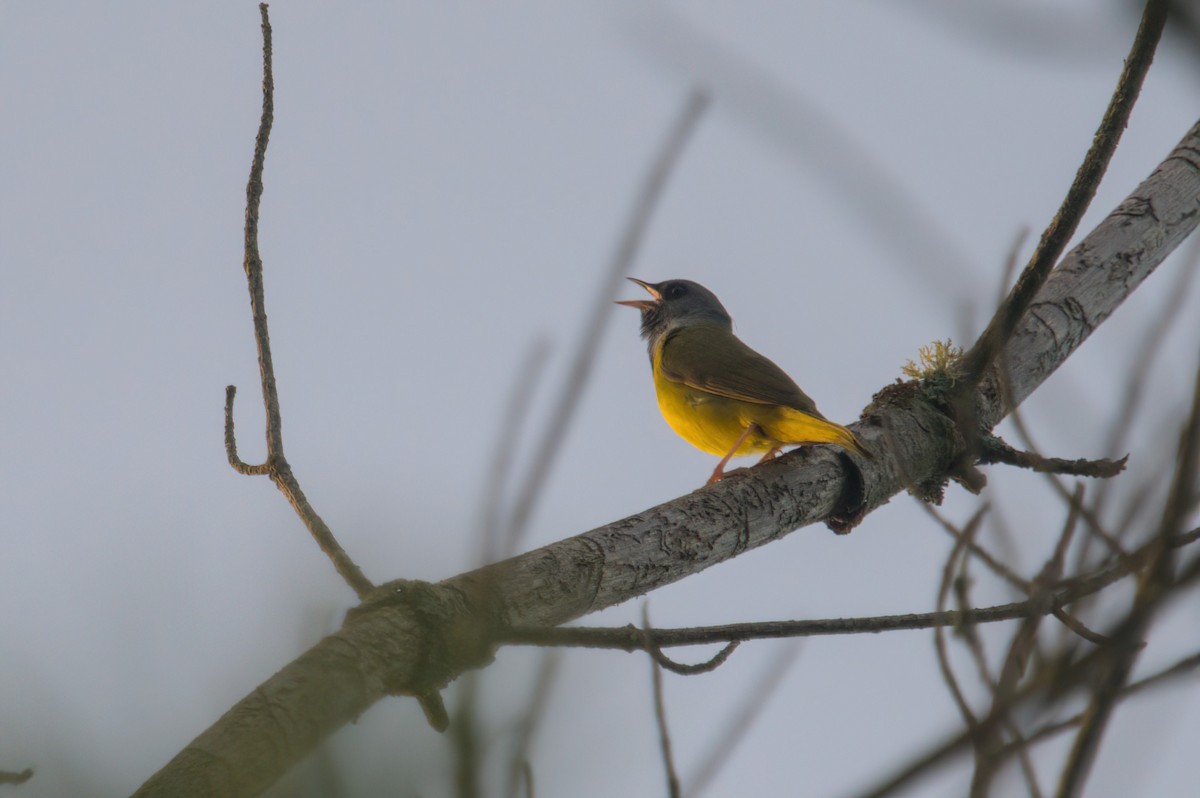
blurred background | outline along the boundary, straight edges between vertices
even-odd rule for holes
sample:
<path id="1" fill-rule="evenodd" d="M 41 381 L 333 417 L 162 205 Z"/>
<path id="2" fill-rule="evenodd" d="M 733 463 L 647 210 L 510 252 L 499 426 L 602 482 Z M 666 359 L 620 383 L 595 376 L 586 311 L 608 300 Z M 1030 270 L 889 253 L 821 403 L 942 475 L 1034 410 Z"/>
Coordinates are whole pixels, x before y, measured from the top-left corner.
<path id="1" fill-rule="evenodd" d="M 274 3 L 276 114 L 267 159 L 260 239 L 287 454 L 310 500 L 371 579 L 441 579 L 476 566 L 489 471 L 517 377 L 540 341 L 547 345 L 503 493 L 509 503 L 563 383 L 646 169 L 692 88 L 705 87 L 712 98 L 666 187 L 631 273 L 648 280 L 687 276 L 715 290 L 734 317 L 740 337 L 787 369 L 830 418 L 847 424 L 932 339 L 971 343 L 1000 296 L 1006 258 L 1024 230 L 1023 260 L 1062 199 L 1103 113 L 1136 29 L 1140 4 L 1113 0 L 728 3 Z M 235 383 L 241 456 L 261 459 L 263 420 L 242 256 L 245 185 L 261 103 L 260 27 L 255 3 L 0 4 L 0 508 L 0 770 L 37 770 L 15 796 L 127 794 L 256 685 L 336 626 L 354 599 L 269 480 L 236 475 L 226 463 L 221 431 L 224 386 Z M 667 715 L 685 789 L 719 750 L 726 758 L 704 795 L 849 795 L 867 787 L 960 725 L 926 632 L 746 644 L 714 674 L 665 678 Z M 1108 506 L 1113 517 L 1133 508 L 1151 529 L 1193 383 L 1200 316 L 1185 243 L 1023 408 L 1038 444 L 1059 457 L 1132 456 Z M 951 538 L 901 495 L 844 538 L 813 526 L 645 598 L 657 627 L 931 611 Z M 676 438 L 658 414 L 635 312 L 612 306 L 589 381 L 519 548 L 524 551 L 623 517 L 700 487 L 715 461 Z M 540 796 L 664 795 L 645 656 L 572 650 L 563 655 L 528 756 Z M 428 729 L 414 700 L 381 701 L 280 785 L 279 795 L 455 795 L 452 740 Z M 1200 697 L 1193 686 L 1125 702 L 1106 736 L 1088 795 L 1183 795 L 1193 789 Z M 1200 43 L 1184 24 L 1171 25 L 1082 232 L 1090 230 L 1161 161 L 1198 117 Z M 1029 575 L 1048 557 L 1066 513 L 1042 477 L 991 466 L 986 494 L 1011 534 L 986 527 L 981 538 Z M 509 755 L 543 655 L 510 647 L 479 682 L 485 795 L 504 794 Z M 1157 626 L 1137 673 L 1149 672 L 1196 648 L 1197 609 L 1181 605 Z M 1118 451 L 1106 447 L 1135 363 L 1144 363 L 1145 400 Z M 733 717 L 776 670 L 780 682 L 737 745 L 721 742 Z M 916 787 L 913 795 L 963 795 L 971 767 L 968 759 Z M 1144 337 L 1174 296 L 1184 308 L 1147 362 Z M 588 625 L 640 622 L 641 601 L 586 618 Z M 943 511 L 961 523 L 981 501 L 953 487 Z M 1039 748 L 1034 762 L 1054 774 L 1071 736 Z M 973 595 L 980 605 L 1018 598 L 982 577 Z M 1007 772 L 997 790 L 1025 788 Z M 1002 646 L 1012 628 L 987 631 Z M 673 652 L 688 662 L 712 652 Z"/>

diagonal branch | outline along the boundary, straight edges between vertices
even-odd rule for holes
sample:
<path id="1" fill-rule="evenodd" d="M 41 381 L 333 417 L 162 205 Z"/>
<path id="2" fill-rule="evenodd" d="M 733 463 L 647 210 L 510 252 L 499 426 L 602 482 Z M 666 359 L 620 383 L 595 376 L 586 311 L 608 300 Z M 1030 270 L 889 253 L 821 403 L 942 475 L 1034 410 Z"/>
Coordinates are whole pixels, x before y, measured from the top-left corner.
<path id="1" fill-rule="evenodd" d="M 1028 308 L 1076 230 L 1096 191 L 1123 132 L 1153 58 L 1166 21 L 1166 3 L 1162 0 L 1150 0 L 1147 4 L 1123 71 L 1090 148 L 1050 226 L 1044 232 L 1028 265 L 978 341 L 964 357 L 961 390 L 970 392 L 978 385 L 985 371 L 995 360 Z"/>

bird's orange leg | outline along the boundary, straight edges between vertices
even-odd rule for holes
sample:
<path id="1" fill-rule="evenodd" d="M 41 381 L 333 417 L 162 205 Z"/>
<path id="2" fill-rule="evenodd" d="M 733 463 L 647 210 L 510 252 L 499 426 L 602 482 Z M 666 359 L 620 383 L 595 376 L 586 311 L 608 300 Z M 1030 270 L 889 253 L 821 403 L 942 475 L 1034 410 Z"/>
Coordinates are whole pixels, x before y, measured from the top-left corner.
<path id="1" fill-rule="evenodd" d="M 723 470 L 725 466 L 739 448 L 745 441 L 757 425 L 755 423 L 751 423 L 736 441 L 729 451 L 718 464 L 705 485 L 711 485 L 723 478 Z"/>

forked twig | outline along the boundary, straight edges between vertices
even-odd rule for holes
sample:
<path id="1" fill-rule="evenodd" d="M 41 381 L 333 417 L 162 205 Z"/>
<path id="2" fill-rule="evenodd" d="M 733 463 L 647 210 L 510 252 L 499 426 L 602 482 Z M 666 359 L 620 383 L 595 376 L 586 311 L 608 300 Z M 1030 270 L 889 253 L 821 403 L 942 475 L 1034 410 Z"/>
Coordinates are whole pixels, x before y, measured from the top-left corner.
<path id="1" fill-rule="evenodd" d="M 247 275 L 266 417 L 267 458 L 263 464 L 248 465 L 238 458 L 233 418 L 233 403 L 237 388 L 231 384 L 226 390 L 225 413 L 225 443 L 230 464 L 239 473 L 251 475 L 266 474 L 286 496 L 320 547 L 331 560 L 338 572 L 361 599 L 375 588 L 342 548 L 329 528 L 308 502 L 284 455 L 280 406 L 270 349 L 263 281 L 263 267 L 258 246 L 258 227 L 264 160 L 273 119 L 272 39 L 267 3 L 259 5 L 262 22 L 263 42 L 263 107 L 247 189 L 244 253 L 244 267 Z"/>

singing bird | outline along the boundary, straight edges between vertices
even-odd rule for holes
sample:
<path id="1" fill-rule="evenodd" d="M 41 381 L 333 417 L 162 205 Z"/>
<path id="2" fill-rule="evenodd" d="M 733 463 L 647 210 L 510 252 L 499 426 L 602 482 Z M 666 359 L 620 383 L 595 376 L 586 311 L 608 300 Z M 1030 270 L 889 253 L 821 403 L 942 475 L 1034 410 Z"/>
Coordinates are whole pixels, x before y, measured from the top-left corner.
<path id="1" fill-rule="evenodd" d="M 646 290 L 652 299 L 617 301 L 641 312 L 641 336 L 647 340 L 653 378 L 660 410 L 674 431 L 697 448 L 722 457 L 706 485 L 721 479 L 731 457 L 766 452 L 760 463 L 773 458 L 785 445 L 831 443 L 871 460 L 872 456 L 848 429 L 824 418 L 813 402 L 780 367 L 735 337 L 730 316 L 714 293 L 694 281 L 674 279 L 652 284 L 635 278 L 628 278 Z"/>

